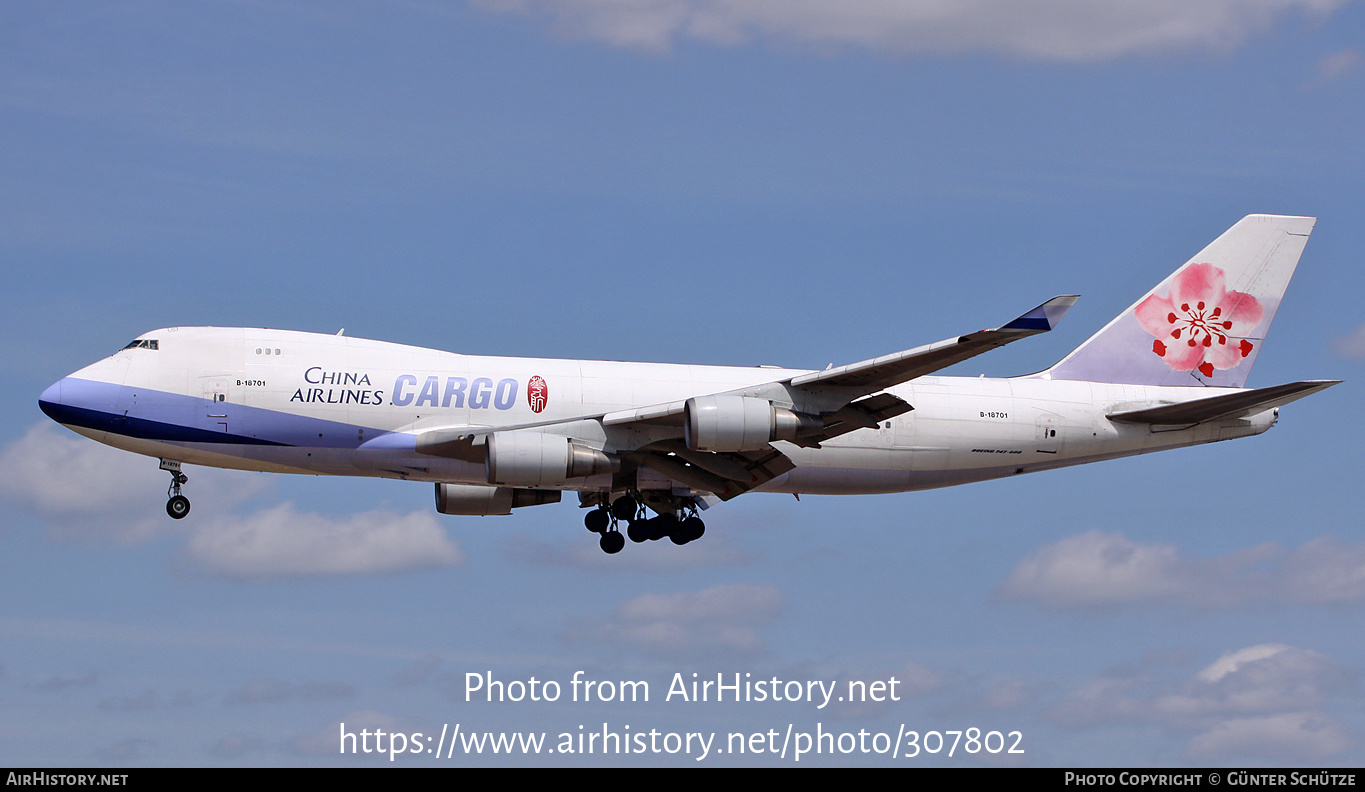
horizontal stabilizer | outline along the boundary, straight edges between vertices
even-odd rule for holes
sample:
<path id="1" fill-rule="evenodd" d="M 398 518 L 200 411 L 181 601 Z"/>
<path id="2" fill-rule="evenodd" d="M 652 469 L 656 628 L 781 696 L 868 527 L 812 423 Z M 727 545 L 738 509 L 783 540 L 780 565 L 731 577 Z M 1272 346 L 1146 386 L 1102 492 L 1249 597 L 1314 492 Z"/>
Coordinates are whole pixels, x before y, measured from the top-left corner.
<path id="1" fill-rule="evenodd" d="M 1332 379 L 1300 382 L 1237 392 L 1186 402 L 1138 410 L 1118 412 L 1108 416 L 1111 421 L 1168 425 L 1190 425 L 1214 420 L 1242 418 L 1284 405 L 1339 383 Z"/>

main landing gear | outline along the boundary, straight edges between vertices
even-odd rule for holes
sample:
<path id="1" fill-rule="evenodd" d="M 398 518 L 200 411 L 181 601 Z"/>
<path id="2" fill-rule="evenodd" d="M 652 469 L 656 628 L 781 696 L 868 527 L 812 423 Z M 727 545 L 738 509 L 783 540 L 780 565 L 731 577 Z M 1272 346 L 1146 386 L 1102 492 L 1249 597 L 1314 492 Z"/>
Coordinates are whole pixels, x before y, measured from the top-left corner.
<path id="1" fill-rule="evenodd" d="M 191 507 L 189 499 L 181 494 L 181 485 L 187 483 L 188 477 L 181 472 L 181 465 L 180 461 L 161 459 L 160 468 L 167 471 L 171 474 L 171 482 L 168 492 L 169 498 L 166 505 L 166 510 L 169 516 L 175 519 L 183 519 L 189 512 Z"/>
<path id="2" fill-rule="evenodd" d="M 625 538 L 619 530 L 619 522 L 626 522 L 626 535 L 635 543 L 660 540 L 666 537 L 676 545 L 683 545 L 700 538 L 705 532 L 704 522 L 697 516 L 697 505 L 692 498 L 650 498 L 650 506 L 659 515 L 649 519 L 637 493 L 631 492 L 608 504 L 602 503 L 585 514 L 584 523 L 587 530 L 601 535 L 599 542 L 601 549 L 608 554 L 618 553 L 625 546 Z"/>

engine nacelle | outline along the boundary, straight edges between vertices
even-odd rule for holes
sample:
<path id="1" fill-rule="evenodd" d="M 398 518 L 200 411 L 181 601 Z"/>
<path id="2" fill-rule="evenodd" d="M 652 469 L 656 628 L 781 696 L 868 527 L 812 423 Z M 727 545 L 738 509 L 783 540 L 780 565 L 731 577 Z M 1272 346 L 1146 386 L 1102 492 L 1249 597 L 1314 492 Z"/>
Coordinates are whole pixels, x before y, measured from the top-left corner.
<path id="1" fill-rule="evenodd" d="M 488 437 L 486 461 L 487 478 L 490 484 L 517 487 L 535 487 L 556 485 L 571 479 L 603 473 L 614 473 L 620 469 L 620 460 L 602 451 L 578 444 L 564 436 L 534 431 L 515 431 L 511 432 L 495 432 Z"/>
<path id="2" fill-rule="evenodd" d="M 534 490 L 492 486 L 437 483 L 435 493 L 437 511 L 441 514 L 482 516 L 510 514 L 513 508 L 559 502 L 563 494 L 558 490 Z"/>
<path id="3" fill-rule="evenodd" d="M 793 440 L 802 432 L 820 428 L 823 424 L 819 418 L 779 407 L 765 399 L 738 396 L 712 395 L 691 398 L 685 403 L 685 444 L 693 450 L 724 452 L 760 450 L 773 440 Z"/>

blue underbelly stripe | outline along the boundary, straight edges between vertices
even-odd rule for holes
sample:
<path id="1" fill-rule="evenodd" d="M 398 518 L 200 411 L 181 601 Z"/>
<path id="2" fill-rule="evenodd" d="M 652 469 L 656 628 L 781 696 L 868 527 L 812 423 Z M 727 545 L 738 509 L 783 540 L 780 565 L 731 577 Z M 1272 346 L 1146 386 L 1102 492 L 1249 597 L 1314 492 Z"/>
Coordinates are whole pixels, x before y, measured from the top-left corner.
<path id="1" fill-rule="evenodd" d="M 141 439 L 176 442 L 284 446 L 289 444 L 267 440 L 189 427 L 41 401 L 40 408 L 50 417 L 59 423 Z"/>
<path id="2" fill-rule="evenodd" d="M 388 432 L 371 427 L 230 402 L 217 403 L 205 398 L 138 387 L 67 377 L 39 398 L 40 409 L 60 423 L 144 439 L 199 443 L 292 447 L 355 449 L 363 443 L 386 436 Z"/>

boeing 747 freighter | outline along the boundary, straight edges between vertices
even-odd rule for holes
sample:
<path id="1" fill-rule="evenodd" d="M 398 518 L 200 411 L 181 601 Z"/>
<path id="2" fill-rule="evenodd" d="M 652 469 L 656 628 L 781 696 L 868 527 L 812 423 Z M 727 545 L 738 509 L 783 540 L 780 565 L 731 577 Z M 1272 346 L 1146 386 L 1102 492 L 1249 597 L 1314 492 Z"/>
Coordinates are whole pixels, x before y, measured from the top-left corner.
<path id="1" fill-rule="evenodd" d="M 1061 361 L 1043 372 L 1009 379 L 936 376 L 944 367 L 1053 328 L 1077 297 L 1058 296 L 1004 325 L 849 365 L 813 370 L 474 356 L 335 335 L 248 328 L 178 327 L 146 332 L 111 356 L 63 378 L 41 394 L 39 405 L 50 418 L 94 440 L 158 459 L 171 476 L 167 513 L 181 519 L 190 511 L 182 463 L 284 473 L 385 477 L 434 483 L 437 510 L 452 515 L 499 515 L 575 493 L 605 552 L 620 552 L 626 538 L 687 543 L 704 534 L 700 510 L 751 491 L 851 495 L 942 487 L 1259 434 L 1274 425 L 1281 406 L 1337 383 L 1313 380 L 1248 390 L 1244 385 L 1316 220 L 1306 217 L 1248 215 Z"/>

